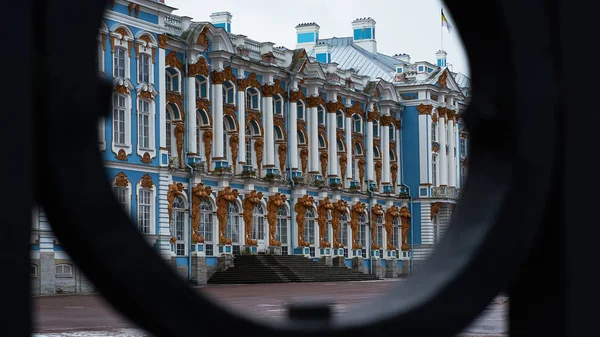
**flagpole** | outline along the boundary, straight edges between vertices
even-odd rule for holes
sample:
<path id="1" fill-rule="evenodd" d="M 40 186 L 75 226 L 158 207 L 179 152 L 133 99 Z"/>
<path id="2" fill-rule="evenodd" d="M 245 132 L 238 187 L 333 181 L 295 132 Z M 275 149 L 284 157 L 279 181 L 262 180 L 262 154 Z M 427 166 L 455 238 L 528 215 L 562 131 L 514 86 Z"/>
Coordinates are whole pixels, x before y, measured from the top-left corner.
<path id="1" fill-rule="evenodd" d="M 441 51 L 443 51 L 443 9 L 442 7 L 441 12 L 442 16 L 441 17 L 442 20 L 440 28 L 441 34 Z"/>

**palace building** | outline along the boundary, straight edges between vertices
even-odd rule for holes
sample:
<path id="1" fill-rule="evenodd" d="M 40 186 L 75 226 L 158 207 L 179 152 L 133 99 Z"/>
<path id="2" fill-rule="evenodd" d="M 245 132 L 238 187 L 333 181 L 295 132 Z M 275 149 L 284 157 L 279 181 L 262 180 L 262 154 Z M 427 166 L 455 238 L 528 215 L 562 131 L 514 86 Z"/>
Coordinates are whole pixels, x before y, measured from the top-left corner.
<path id="1" fill-rule="evenodd" d="M 109 5 L 97 37 L 98 51 L 96 60 L 99 74 L 112 82 L 114 87 L 109 117 L 99 122 L 98 146 L 104 157 L 107 177 L 113 184 L 115 196 L 150 245 L 185 278 L 203 284 L 218 270 L 229 268 L 239 254 L 268 254 L 299 255 L 387 277 L 401 276 L 427 257 L 446 229 L 466 177 L 468 138 L 461 117 L 470 96 L 470 78 L 447 68 L 445 51 L 436 52 L 436 63 L 413 61 L 405 54 L 390 56 L 378 52 L 373 18 L 360 18 L 348 24 L 349 37 L 321 39 L 316 22 L 296 25 L 297 43 L 294 50 L 231 33 L 232 15 L 228 12 L 211 13 L 209 22 L 173 15 L 174 8 L 162 1 L 143 0 L 115 1 Z M 34 294 L 89 291 L 93 290 L 53 235 L 42 208 L 33 214 L 31 274 Z"/>

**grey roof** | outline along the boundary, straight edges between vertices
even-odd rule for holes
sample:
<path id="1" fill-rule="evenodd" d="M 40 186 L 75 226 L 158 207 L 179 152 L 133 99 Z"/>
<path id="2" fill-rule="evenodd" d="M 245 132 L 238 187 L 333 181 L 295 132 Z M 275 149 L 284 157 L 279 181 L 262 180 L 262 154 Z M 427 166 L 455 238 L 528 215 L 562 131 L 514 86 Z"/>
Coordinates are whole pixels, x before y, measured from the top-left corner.
<path id="1" fill-rule="evenodd" d="M 360 75 L 368 76 L 374 79 L 381 78 L 387 81 L 393 81 L 396 69 L 396 65 L 404 64 L 405 62 L 380 53 L 371 53 L 359 46 L 353 43 L 352 37 L 347 37 L 339 38 L 336 37 L 328 39 L 319 39 L 316 44 L 327 44 L 331 46 L 331 61 L 336 63 L 343 69 L 354 69 Z M 310 51 L 309 56 L 315 57 L 314 49 Z"/>
<path id="2" fill-rule="evenodd" d="M 470 83 L 471 81 L 469 77 L 462 73 L 453 73 L 455 81 L 456 81 L 458 86 L 461 88 L 470 88 L 471 84 Z"/>

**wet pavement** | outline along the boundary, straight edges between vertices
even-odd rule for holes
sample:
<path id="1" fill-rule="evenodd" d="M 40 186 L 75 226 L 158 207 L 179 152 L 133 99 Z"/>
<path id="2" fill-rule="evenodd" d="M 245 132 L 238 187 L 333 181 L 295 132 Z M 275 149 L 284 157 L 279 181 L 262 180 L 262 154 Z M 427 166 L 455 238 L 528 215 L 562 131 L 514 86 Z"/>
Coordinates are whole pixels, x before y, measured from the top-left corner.
<path id="1" fill-rule="evenodd" d="M 216 285 L 197 287 L 199 291 L 223 305 L 245 313 L 259 320 L 282 319 L 286 314 L 286 306 L 297 298 L 314 297 L 334 303 L 334 311 L 337 316 L 353 310 L 353 306 L 373 300 L 383 295 L 392 287 L 402 280 L 390 280 L 363 282 L 331 283 L 302 283 L 247 285 Z M 60 295 L 34 298 L 34 305 L 36 309 L 35 320 L 35 337 L 56 337 L 60 336 L 71 337 L 146 337 L 150 336 L 135 328 L 133 324 L 122 318 L 98 295 Z M 505 320 L 508 310 L 507 298 L 500 297 L 493 301 L 477 320 L 459 336 L 477 337 L 482 336 L 488 337 L 507 336 L 507 325 Z"/>

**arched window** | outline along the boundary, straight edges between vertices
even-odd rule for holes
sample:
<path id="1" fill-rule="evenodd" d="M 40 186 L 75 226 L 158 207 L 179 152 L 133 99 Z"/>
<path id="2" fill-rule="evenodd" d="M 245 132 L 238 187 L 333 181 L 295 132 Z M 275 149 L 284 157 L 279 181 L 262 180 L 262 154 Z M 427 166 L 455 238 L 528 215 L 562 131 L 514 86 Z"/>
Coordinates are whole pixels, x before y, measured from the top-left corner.
<path id="1" fill-rule="evenodd" d="M 275 237 L 276 240 L 282 243 L 282 253 L 287 256 L 287 250 L 288 238 L 287 240 L 288 232 L 288 216 L 286 207 L 283 206 L 278 209 L 277 216 L 277 223 Z"/>
<path id="2" fill-rule="evenodd" d="M 381 155 L 378 147 L 376 146 L 373 147 L 374 158 L 377 159 L 381 157 Z"/>
<path id="3" fill-rule="evenodd" d="M 354 148 L 354 155 L 357 156 L 361 156 L 363 155 L 363 151 L 361 145 L 359 143 L 355 143 Z"/>
<path id="4" fill-rule="evenodd" d="M 432 186 L 436 187 L 438 183 L 437 175 L 438 167 L 438 162 L 437 164 L 438 156 L 435 154 L 433 154 L 432 157 Z"/>
<path id="5" fill-rule="evenodd" d="M 336 113 L 337 128 L 342 129 L 344 129 L 345 115 L 343 112 L 339 111 Z"/>
<path id="6" fill-rule="evenodd" d="M 324 137 L 321 135 L 320 134 L 318 138 L 319 142 L 319 148 L 324 149 L 322 148 L 326 148 L 326 145 Z"/>
<path id="7" fill-rule="evenodd" d="M 360 116 L 355 114 L 355 115 L 352 116 L 352 131 L 358 133 L 362 133 L 362 120 Z"/>
<path id="8" fill-rule="evenodd" d="M 395 247 L 400 247 L 400 217 L 394 217 L 392 221 L 392 236 L 391 241 L 392 245 L 397 246 Z"/>
<path id="9" fill-rule="evenodd" d="M 392 162 L 396 161 L 396 157 L 394 151 L 391 149 L 390 148 L 389 155 L 390 161 Z"/>
<path id="10" fill-rule="evenodd" d="M 245 107 L 248 109 L 259 110 L 260 108 L 259 101 L 259 94 L 257 90 L 253 88 L 250 88 L 246 90 L 246 98 Z"/>
<path id="11" fill-rule="evenodd" d="M 179 72 L 176 70 L 172 68 L 167 68 L 165 71 L 166 89 L 167 91 L 171 91 L 180 92 L 180 79 Z"/>
<path id="12" fill-rule="evenodd" d="M 436 142 L 437 138 L 437 123 L 432 123 L 431 126 L 431 140 L 432 142 Z"/>
<path id="13" fill-rule="evenodd" d="M 303 131 L 298 131 L 298 144 L 301 145 L 306 145 L 306 138 Z"/>
<path id="14" fill-rule="evenodd" d="M 325 119 L 325 111 L 323 107 L 321 106 L 320 105 L 317 109 L 318 124 L 323 125 L 325 125 L 326 124 Z"/>
<path id="15" fill-rule="evenodd" d="M 376 231 L 375 236 L 375 243 L 381 247 L 382 247 L 382 250 L 384 246 L 383 237 L 383 216 L 377 216 L 375 220 L 376 227 L 375 228 Z"/>
<path id="16" fill-rule="evenodd" d="M 249 124 L 245 129 L 246 137 L 246 142 L 245 146 L 246 156 L 246 165 L 253 166 L 253 146 L 252 139 L 253 133 L 251 128 Z"/>
<path id="17" fill-rule="evenodd" d="M 130 190 L 130 182 L 127 183 L 127 186 L 117 186 L 116 183 L 116 178 L 113 182 L 113 192 L 117 201 L 121 206 L 124 211 L 130 216 L 130 197 L 131 199 Z"/>
<path id="18" fill-rule="evenodd" d="M 340 235 L 339 239 L 339 243 L 343 244 L 344 247 L 348 247 L 350 246 L 348 240 L 348 217 L 347 213 L 340 215 L 340 226 L 339 235 Z"/>
<path id="19" fill-rule="evenodd" d="M 173 124 L 174 114 L 175 116 L 174 110 L 171 105 L 167 105 L 166 110 L 165 128 L 166 132 L 166 147 L 168 151 L 169 155 L 176 152 L 177 151 L 173 151 L 173 146 L 172 142 L 173 136 Z"/>
<path id="20" fill-rule="evenodd" d="M 358 240 L 359 242 L 362 246 L 362 253 L 363 257 L 367 257 L 367 225 L 368 227 L 367 215 L 366 213 L 362 213 L 359 217 L 358 236 Z"/>
<path id="21" fill-rule="evenodd" d="M 224 81 L 222 86 L 223 88 L 223 103 L 230 104 L 235 104 L 235 100 L 234 85 L 228 81 Z"/>
<path id="22" fill-rule="evenodd" d="M 313 208 L 308 208 L 305 214 L 305 227 L 304 240 L 308 242 L 313 246 L 315 245 L 315 212 Z"/>
<path id="23" fill-rule="evenodd" d="M 276 115 L 283 115 L 283 100 L 281 96 L 279 95 L 274 95 L 273 98 L 273 113 Z"/>
<path id="24" fill-rule="evenodd" d="M 203 110 L 197 110 L 196 115 L 196 135 L 197 153 L 199 154 L 203 154 L 202 156 L 204 156 L 204 152 L 202 149 L 203 148 L 202 131 L 201 131 L 203 127 L 207 127 L 211 125 L 210 124 L 207 113 Z"/>
<path id="25" fill-rule="evenodd" d="M 389 127 L 389 140 L 391 141 L 395 141 L 395 128 L 394 124 L 391 124 Z"/>
<path id="26" fill-rule="evenodd" d="M 57 264 L 55 268 L 55 277 L 60 278 L 69 278 L 73 277 L 73 265 L 69 264 Z"/>
<path id="27" fill-rule="evenodd" d="M 240 231 L 240 227 L 239 218 L 240 220 L 239 211 L 239 207 L 236 201 L 229 203 L 227 222 L 226 227 L 226 236 L 232 240 L 232 244 L 234 247 L 234 254 L 239 252 L 240 237 L 239 235 Z"/>
<path id="28" fill-rule="evenodd" d="M 304 120 L 305 118 L 305 106 L 303 102 L 302 101 L 298 101 L 297 104 L 297 118 L 301 120 Z"/>
<path id="29" fill-rule="evenodd" d="M 334 240 L 330 240 L 330 229 L 332 228 L 331 224 L 332 218 L 331 212 L 329 211 L 327 211 L 326 223 L 326 227 L 324 232 L 323 239 L 326 242 L 330 242 Z"/>
<path id="30" fill-rule="evenodd" d="M 253 224 L 244 224 L 247 226 L 252 226 L 252 239 L 257 240 L 265 240 L 265 234 L 264 215 L 265 213 L 263 205 L 259 203 L 254 207 L 253 214 Z"/>
<path id="31" fill-rule="evenodd" d="M 139 55 L 138 56 L 138 82 L 141 83 L 150 83 L 151 77 L 151 65 L 150 67 L 151 60 L 151 56 L 148 54 L 140 51 Z"/>
<path id="32" fill-rule="evenodd" d="M 126 52 L 125 48 L 120 47 L 116 47 L 113 54 L 113 77 L 120 77 L 124 78 L 126 73 Z"/>
<path id="33" fill-rule="evenodd" d="M 186 248 L 187 236 L 185 216 L 185 201 L 182 196 L 178 196 L 174 201 L 172 207 L 172 235 L 177 239 L 173 248 L 176 256 L 183 256 L 187 255 Z"/>
<path id="34" fill-rule="evenodd" d="M 204 239 L 205 248 L 205 252 L 206 256 L 210 256 L 214 255 L 214 251 L 213 220 L 213 213 L 214 211 L 212 202 L 209 200 L 203 200 L 200 204 L 200 214 L 199 229 L 199 233 Z"/>
<path id="35" fill-rule="evenodd" d="M 195 79 L 195 92 L 196 98 L 199 98 L 208 99 L 209 90 L 208 89 L 208 79 L 203 76 L 198 75 Z"/>
<path id="36" fill-rule="evenodd" d="M 235 122 L 231 116 L 227 115 L 223 117 L 223 147 L 224 155 L 225 159 L 232 163 L 233 160 L 237 160 L 237 158 L 231 158 L 232 154 L 229 147 L 229 140 L 231 136 L 230 133 L 236 131 L 236 127 Z"/>
<path id="37" fill-rule="evenodd" d="M 345 148 L 343 140 L 339 139 L 337 139 L 337 151 L 340 152 L 345 152 Z"/>
<path id="38" fill-rule="evenodd" d="M 379 131 L 379 122 L 375 120 L 373 122 L 373 136 L 374 138 L 378 138 L 380 134 Z"/>
<path id="39" fill-rule="evenodd" d="M 275 133 L 275 141 L 283 141 L 284 139 L 284 135 L 282 130 L 280 126 L 276 126 L 274 127 Z"/>

